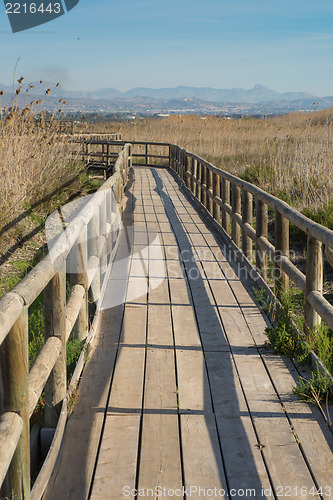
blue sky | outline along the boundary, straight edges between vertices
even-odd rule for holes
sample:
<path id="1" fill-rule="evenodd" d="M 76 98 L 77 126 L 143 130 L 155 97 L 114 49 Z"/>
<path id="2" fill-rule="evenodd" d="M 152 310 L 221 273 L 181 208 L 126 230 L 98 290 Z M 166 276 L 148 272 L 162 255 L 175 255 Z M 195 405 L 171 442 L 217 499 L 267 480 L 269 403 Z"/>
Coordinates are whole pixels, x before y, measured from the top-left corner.
<path id="1" fill-rule="evenodd" d="M 139 86 L 160 87 L 172 87 L 180 85 L 226 88 L 240 87 L 250 88 L 259 83 L 281 92 L 304 90 L 320 96 L 333 95 L 333 0 L 326 0 L 201 0 L 81 0 L 75 8 L 61 17 L 42 26 L 19 33 L 12 34 L 3 3 L 0 4 L 0 30 L 1 60 L 0 83 L 11 84 L 16 61 L 20 57 L 16 77 L 23 76 L 28 80 L 45 80 L 60 81 L 63 87 L 70 89 L 92 89 L 112 87 L 124 90 Z"/>

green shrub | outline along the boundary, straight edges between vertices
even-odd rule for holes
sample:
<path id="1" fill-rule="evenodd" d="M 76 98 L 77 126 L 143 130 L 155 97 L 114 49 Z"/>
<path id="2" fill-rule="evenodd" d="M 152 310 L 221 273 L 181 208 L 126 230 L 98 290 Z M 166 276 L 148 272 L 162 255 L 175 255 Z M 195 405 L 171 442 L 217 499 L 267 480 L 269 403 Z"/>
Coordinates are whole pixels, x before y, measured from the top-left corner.
<path id="1" fill-rule="evenodd" d="M 298 333 L 292 321 L 290 313 L 292 309 L 292 298 L 291 294 L 284 294 L 281 299 L 281 306 L 277 307 L 275 321 L 273 327 L 266 327 L 265 332 L 275 352 L 279 354 L 286 354 L 290 356 L 301 353 L 302 349 L 301 342 L 300 344 Z"/>
<path id="2" fill-rule="evenodd" d="M 67 352 L 66 350 L 67 358 L 67 379 L 69 382 L 74 372 L 77 362 L 79 358 L 84 345 L 84 341 L 81 341 L 77 339 L 70 337 L 67 343 Z"/>
<path id="3" fill-rule="evenodd" d="M 307 380 L 302 377 L 298 377 L 297 385 L 293 387 L 293 393 L 297 395 L 301 399 L 306 402 L 315 404 L 319 405 L 324 398 L 332 396 L 331 386 L 332 382 L 331 379 L 327 373 L 321 371 L 317 368 L 312 374 L 311 379 Z"/>

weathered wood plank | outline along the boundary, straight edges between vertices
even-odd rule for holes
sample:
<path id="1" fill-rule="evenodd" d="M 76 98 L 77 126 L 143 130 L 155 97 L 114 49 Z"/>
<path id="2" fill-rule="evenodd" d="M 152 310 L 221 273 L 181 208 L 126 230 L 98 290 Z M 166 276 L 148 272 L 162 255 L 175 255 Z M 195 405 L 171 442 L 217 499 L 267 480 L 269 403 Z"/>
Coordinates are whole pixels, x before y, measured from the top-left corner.
<path id="1" fill-rule="evenodd" d="M 179 408 L 180 413 L 189 412 L 212 413 L 212 408 L 211 395 L 208 381 L 204 356 L 202 351 L 197 350 L 196 346 L 188 349 L 176 348 L 176 356 L 178 380 Z"/>
<path id="2" fill-rule="evenodd" d="M 73 414 L 69 417 L 60 456 L 45 493 L 45 499 L 57 499 L 80 500 L 87 498 L 95 462 L 103 421 L 116 354 L 117 342 L 119 338 L 122 318 L 122 305 L 112 310 L 102 311 L 99 329 L 93 341 L 89 360 L 81 378 L 79 398 Z"/>
<path id="3" fill-rule="evenodd" d="M 134 500 L 134 495 L 127 493 L 135 488 L 140 422 L 141 414 L 134 414 L 118 415 L 114 414 L 108 416 L 106 421 L 102 443 L 92 489 L 91 500 L 103 500 L 107 498 L 114 500 L 123 500 L 125 492 L 127 498 Z M 122 445 L 126 442 L 126 446 Z"/>
<path id="4" fill-rule="evenodd" d="M 149 304 L 148 309 L 148 323 L 147 344 L 152 346 L 157 345 L 169 346 L 173 347 L 173 340 L 171 318 L 171 314 L 170 305 L 158 304 L 160 305 Z"/>
<path id="5" fill-rule="evenodd" d="M 333 435 L 328 426 L 323 420 L 319 409 L 314 405 L 308 405 L 298 399 L 297 396 L 292 394 L 292 389 L 296 382 L 297 378 L 297 373 L 295 368 L 290 359 L 284 356 L 282 357 L 270 354 L 262 350 L 262 355 L 277 390 L 294 428 L 298 439 L 311 469 L 319 485 L 323 487 L 324 498 L 330 498 L 328 487 L 333 491 L 333 479 L 332 475 L 333 465 Z"/>
<path id="6" fill-rule="evenodd" d="M 235 354 L 235 362 L 242 382 L 243 388 L 251 413 L 260 442 L 263 447 L 262 452 L 269 469 L 272 482 L 275 488 L 292 488 L 292 498 L 297 498 L 296 489 L 304 486 L 310 491 L 314 484 L 297 442 L 268 376 L 264 366 L 257 355 L 244 352 L 240 354 Z M 303 498 L 312 498 L 309 493 Z"/>
<path id="7" fill-rule="evenodd" d="M 261 497 L 262 488 L 269 488 L 270 484 L 261 453 L 257 445 L 257 440 L 251 419 L 232 358 L 229 352 L 219 353 L 207 352 L 206 357 L 209 377 L 217 423 L 228 481 L 230 488 L 239 489 L 255 489 L 257 498 Z"/>
<path id="8" fill-rule="evenodd" d="M 145 387 L 144 408 L 146 412 L 154 413 L 155 409 L 163 414 L 171 411 L 177 413 L 177 394 L 175 370 L 175 360 L 173 347 L 168 349 L 162 348 L 152 348 L 148 347 L 147 352 Z"/>
<path id="9" fill-rule="evenodd" d="M 149 488 L 154 490 L 158 486 L 174 491 L 182 488 L 182 481 L 180 451 L 178 423 L 178 419 L 177 415 L 171 414 L 165 414 L 159 412 L 155 414 L 151 413 L 144 413 L 143 419 L 142 442 L 141 447 L 139 477 L 138 488 L 146 490 Z M 167 498 L 176 498 L 178 495 L 167 495 Z"/>
<path id="10" fill-rule="evenodd" d="M 216 488 L 219 493 L 216 497 L 221 499 L 228 498 L 227 489 L 227 484 L 223 468 L 215 421 L 212 413 L 202 415 L 182 414 L 180 418 L 181 426 L 181 432 L 184 472 L 185 488 L 189 489 L 190 498 L 197 500 L 203 497 L 198 488 L 206 491 Z"/>

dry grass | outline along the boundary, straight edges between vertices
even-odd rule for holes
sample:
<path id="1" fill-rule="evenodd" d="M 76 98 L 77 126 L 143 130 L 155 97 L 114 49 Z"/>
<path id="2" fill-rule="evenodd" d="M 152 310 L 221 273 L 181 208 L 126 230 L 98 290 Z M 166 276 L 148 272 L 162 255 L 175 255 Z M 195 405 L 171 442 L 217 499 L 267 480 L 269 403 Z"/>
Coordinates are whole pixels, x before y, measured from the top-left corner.
<path id="1" fill-rule="evenodd" d="M 153 118 L 137 119 L 132 121 L 112 122 L 99 126 L 106 132 L 111 130 L 120 132 L 125 140 L 161 141 L 174 143 L 210 161 L 217 166 L 239 175 L 284 199 L 301 210 L 305 208 L 316 209 L 330 202 L 333 197 L 333 177 L 331 173 L 333 161 L 333 109 L 324 111 L 311 113 L 293 113 L 285 116 L 261 119 L 247 118 L 236 120 L 212 116 L 202 117 L 194 115 L 176 116 L 159 119 Z M 93 125 L 97 132 L 99 125 Z"/>
<path id="2" fill-rule="evenodd" d="M 0 228 L 24 209 L 32 205 L 49 194 L 72 176 L 75 169 L 73 162 L 69 162 L 71 146 L 68 137 L 58 135 L 58 119 L 55 115 L 49 120 L 44 120 L 44 115 L 42 111 L 43 99 L 28 102 L 22 111 L 16 108 L 14 99 L 10 108 L 1 113 L 0 121 Z M 36 121 L 36 116 L 41 116 L 40 120 Z"/>

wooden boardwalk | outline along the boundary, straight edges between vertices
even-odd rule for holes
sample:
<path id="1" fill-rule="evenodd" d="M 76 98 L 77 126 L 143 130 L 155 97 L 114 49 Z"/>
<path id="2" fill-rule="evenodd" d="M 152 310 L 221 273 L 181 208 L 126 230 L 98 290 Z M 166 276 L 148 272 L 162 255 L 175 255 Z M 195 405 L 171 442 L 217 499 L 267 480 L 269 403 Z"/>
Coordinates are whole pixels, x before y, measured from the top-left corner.
<path id="1" fill-rule="evenodd" d="M 111 271 L 89 360 L 81 381 L 78 403 L 68 422 L 60 457 L 44 498 L 67 500 L 114 500 L 137 497 L 160 498 L 330 498 L 333 493 L 333 436 L 318 408 L 301 403 L 291 392 L 298 374 L 289 359 L 275 355 L 263 345 L 266 339 L 264 332 L 267 321 L 258 308 L 251 288 L 251 279 L 229 259 L 228 248 L 210 228 L 198 209 L 191 203 L 168 170 L 160 168 L 135 168 L 129 183 L 123 219 L 125 228 L 118 249 L 117 260 Z"/>

